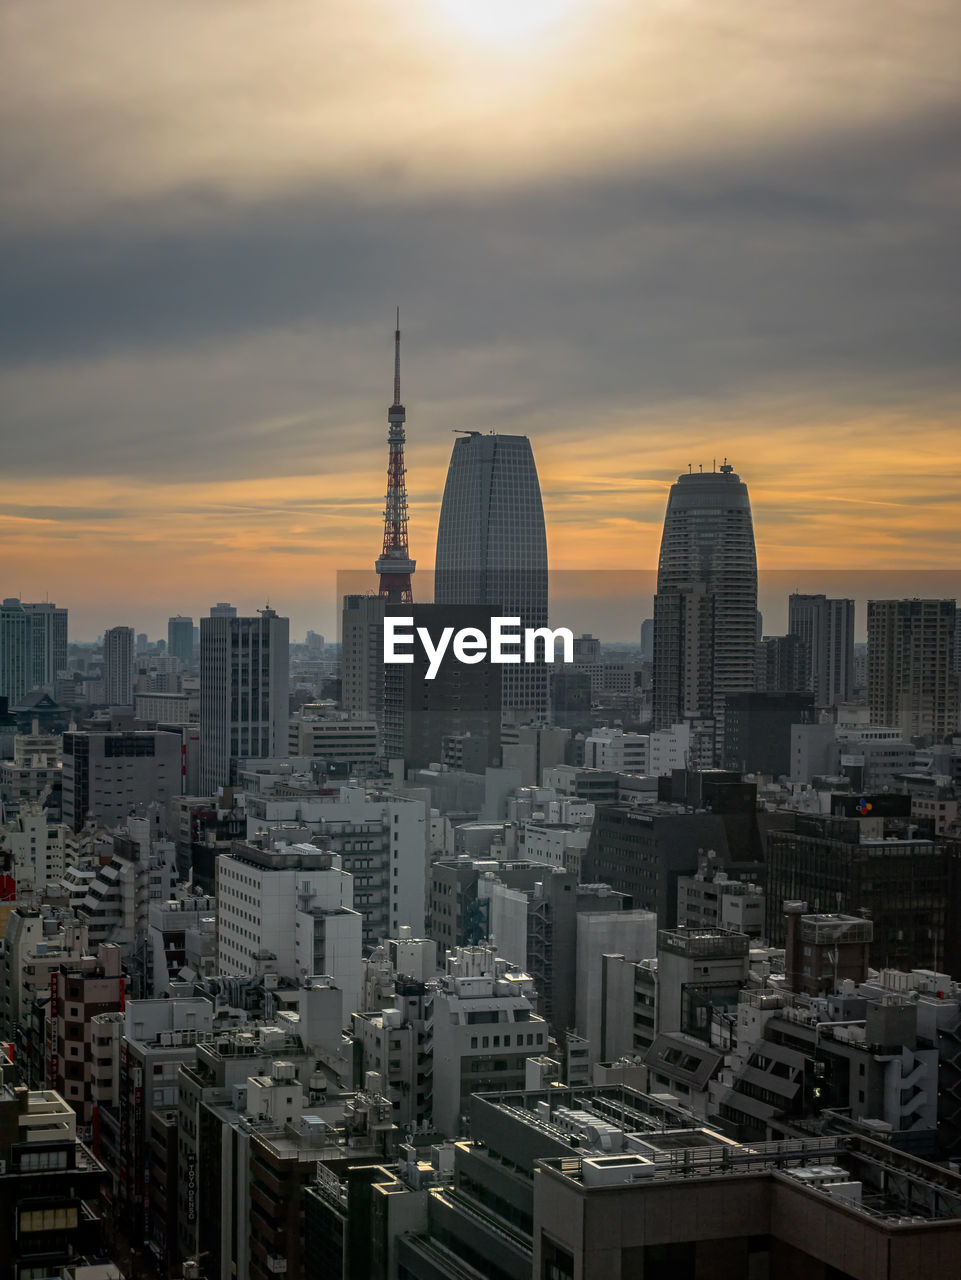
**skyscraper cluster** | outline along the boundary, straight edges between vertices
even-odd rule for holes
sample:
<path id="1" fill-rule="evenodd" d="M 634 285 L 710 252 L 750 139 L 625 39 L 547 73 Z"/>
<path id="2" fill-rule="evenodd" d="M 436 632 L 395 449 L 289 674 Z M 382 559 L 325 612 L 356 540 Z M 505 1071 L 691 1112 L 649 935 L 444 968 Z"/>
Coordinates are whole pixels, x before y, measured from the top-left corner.
<path id="1" fill-rule="evenodd" d="M 961 962 L 961 739 L 958 735 L 958 610 L 954 600 L 871 600 L 865 648 L 855 637 L 855 601 L 814 593 L 789 596 L 785 635 L 763 634 L 748 486 L 729 464 L 680 475 L 667 496 L 653 611 L 634 647 L 579 635 L 565 664 L 433 661 L 424 643 L 405 662 L 384 664 L 384 635 L 400 617 L 439 646 L 444 633 L 483 637 L 498 616 L 533 631 L 548 625 L 548 540 L 533 450 L 527 437 L 467 430 L 454 443 L 440 509 L 433 602 L 418 602 L 409 540 L 398 318 L 383 533 L 375 591 L 345 596 L 340 650 L 314 631 L 292 644 L 288 618 L 219 601 L 200 620 L 173 614 L 161 639 L 113 625 L 98 643 L 66 645 L 66 610 L 5 599 L 0 614 L 0 670 L 14 699 L 0 717 L 0 1276 L 185 1278 L 436 1280 L 798 1276 L 955 1279 L 961 1226 Z"/>

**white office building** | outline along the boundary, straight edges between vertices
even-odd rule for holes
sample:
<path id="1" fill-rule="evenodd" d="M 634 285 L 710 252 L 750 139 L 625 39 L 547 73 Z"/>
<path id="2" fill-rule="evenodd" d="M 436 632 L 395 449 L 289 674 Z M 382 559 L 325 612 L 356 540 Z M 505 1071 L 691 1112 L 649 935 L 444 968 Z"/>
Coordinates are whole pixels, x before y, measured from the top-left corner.
<path id="1" fill-rule="evenodd" d="M 308 844 L 281 845 L 269 851 L 236 842 L 229 853 L 217 859 L 217 901 L 218 971 L 224 974 L 275 974 L 296 979 L 318 975 L 329 976 L 344 993 L 345 1018 L 360 1004 L 362 918 L 353 908 L 353 877 L 342 869 L 341 858 Z"/>

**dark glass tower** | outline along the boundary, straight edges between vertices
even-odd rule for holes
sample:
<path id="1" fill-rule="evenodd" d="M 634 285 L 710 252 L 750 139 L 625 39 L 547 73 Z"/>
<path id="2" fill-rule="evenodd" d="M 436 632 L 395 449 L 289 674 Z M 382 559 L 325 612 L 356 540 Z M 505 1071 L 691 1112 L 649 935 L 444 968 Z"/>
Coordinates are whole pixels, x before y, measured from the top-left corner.
<path id="1" fill-rule="evenodd" d="M 757 619 L 757 566 L 752 516 L 747 487 L 726 463 L 717 471 L 682 474 L 670 490 L 661 544 L 654 615 L 654 651 L 653 668 L 655 729 L 666 729 L 679 722 L 693 727 L 691 764 L 707 765 L 719 762 L 723 744 L 726 697 L 754 690 Z"/>
<path id="2" fill-rule="evenodd" d="M 548 566 L 545 520 L 531 443 L 527 437 L 469 432 L 456 441 L 451 457 L 439 521 L 435 566 L 435 603 L 453 605 L 486 605 L 502 616 L 520 617 L 522 628 L 547 626 Z M 507 720 L 544 719 L 547 711 L 547 667 L 521 664 L 502 667 L 503 711 Z"/>

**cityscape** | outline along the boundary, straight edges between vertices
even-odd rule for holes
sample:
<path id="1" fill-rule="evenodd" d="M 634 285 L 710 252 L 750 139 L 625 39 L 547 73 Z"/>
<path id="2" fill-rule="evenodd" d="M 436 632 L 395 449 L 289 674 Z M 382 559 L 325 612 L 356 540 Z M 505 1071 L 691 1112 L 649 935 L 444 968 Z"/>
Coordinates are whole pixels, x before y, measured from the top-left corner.
<path id="1" fill-rule="evenodd" d="M 835 11 L 602 0 L 413 0 L 402 12 L 329 0 L 211 0 L 211 5 L 13 0 L 0 47 L 12 128 L 0 151 L 12 198 L 0 220 L 16 318 L 0 331 L 5 484 L 0 541 L 0 1280 L 956 1280 L 961 1274 L 961 595 L 955 318 L 957 15 L 939 1 Z"/>

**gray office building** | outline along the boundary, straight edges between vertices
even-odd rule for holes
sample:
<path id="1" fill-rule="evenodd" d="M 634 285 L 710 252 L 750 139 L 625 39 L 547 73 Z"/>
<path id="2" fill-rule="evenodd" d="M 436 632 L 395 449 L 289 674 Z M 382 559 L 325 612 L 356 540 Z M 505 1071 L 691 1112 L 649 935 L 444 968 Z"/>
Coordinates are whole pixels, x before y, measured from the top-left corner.
<path id="1" fill-rule="evenodd" d="M 695 720 L 703 724 L 706 711 L 712 714 L 715 755 L 718 759 L 723 748 L 726 697 L 754 690 L 757 631 L 757 566 L 751 508 L 747 487 L 727 462 L 716 471 L 683 473 L 670 490 L 660 548 L 654 618 L 653 696 L 655 729 L 666 729 L 676 723 Z"/>
<path id="2" fill-rule="evenodd" d="M 168 630 L 167 647 L 168 653 L 178 659 L 186 666 L 192 666 L 194 659 L 194 630 L 192 618 L 179 615 L 168 619 Z"/>
<path id="3" fill-rule="evenodd" d="M 469 432 L 455 442 L 449 466 L 439 522 L 435 562 L 435 603 L 449 605 L 487 605 L 495 614 L 520 618 L 522 628 L 546 627 L 548 607 L 548 564 L 545 521 L 539 484 L 531 445 L 528 437 Z M 548 698 L 547 667 L 524 663 L 503 668 L 502 700 L 505 719 L 546 718 Z"/>
<path id="4" fill-rule="evenodd" d="M 813 693 L 817 707 L 825 707 L 848 701 L 853 692 L 855 603 L 853 599 L 831 599 L 822 594 L 792 594 L 789 598 L 789 633 L 798 637 L 806 649 L 806 679 L 802 687 Z"/>

